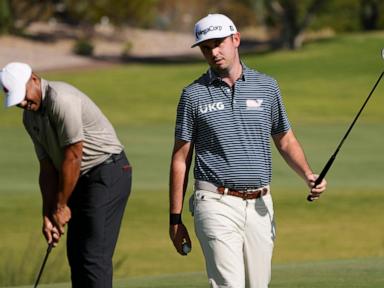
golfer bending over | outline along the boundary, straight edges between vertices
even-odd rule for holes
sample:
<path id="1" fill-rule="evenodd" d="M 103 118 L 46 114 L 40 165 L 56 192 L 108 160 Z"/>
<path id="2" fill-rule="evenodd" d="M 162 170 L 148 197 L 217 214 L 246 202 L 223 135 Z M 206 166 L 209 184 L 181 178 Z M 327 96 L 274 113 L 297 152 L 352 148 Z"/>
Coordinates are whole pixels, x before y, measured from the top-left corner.
<path id="1" fill-rule="evenodd" d="M 195 230 L 205 257 L 207 273 L 211 287 L 252 288 L 263 288 L 268 287 L 271 275 L 271 260 L 275 237 L 273 204 L 270 190 L 271 174 L 271 157 L 270 136 L 288 165 L 301 176 L 310 188 L 311 195 L 317 198 L 327 185 L 325 179 L 317 188 L 313 187 L 316 178 L 306 160 L 302 149 L 291 129 L 276 81 L 270 77 L 247 67 L 239 58 L 240 35 L 232 21 L 226 16 L 219 14 L 212 14 L 198 21 L 195 26 L 196 43 L 192 46 L 198 46 L 210 67 L 207 72 L 183 90 L 177 110 L 175 141 L 171 163 L 170 182 L 170 237 L 178 253 L 185 255 L 182 246 L 184 241 L 191 247 L 189 235 L 181 219 L 184 197 L 193 150 L 195 154 L 194 176 L 195 180 L 193 200 Z"/>
<path id="2" fill-rule="evenodd" d="M 83 93 L 71 85 L 61 82 L 46 81 L 34 73 L 29 65 L 22 63 L 9 63 L 0 72 L 1 85 L 5 93 L 5 106 L 10 107 L 15 105 L 23 109 L 23 123 L 33 142 L 40 165 L 39 181 L 43 202 L 43 233 L 48 243 L 52 243 L 56 246 L 68 222 L 67 254 L 71 270 L 72 287 L 78 288 L 91 287 L 105 288 L 112 287 L 112 258 L 119 232 L 124 211 L 131 189 L 131 168 L 120 143 L 111 124 L 95 104 Z"/>

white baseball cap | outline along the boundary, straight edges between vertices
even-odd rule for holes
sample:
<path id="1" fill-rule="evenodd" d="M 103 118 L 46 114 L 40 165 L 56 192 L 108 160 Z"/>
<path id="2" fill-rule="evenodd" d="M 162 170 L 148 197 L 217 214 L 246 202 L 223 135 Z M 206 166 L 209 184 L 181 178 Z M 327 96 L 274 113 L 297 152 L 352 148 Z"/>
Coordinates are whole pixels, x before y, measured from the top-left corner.
<path id="1" fill-rule="evenodd" d="M 231 35 L 236 33 L 237 31 L 236 27 L 230 18 L 222 14 L 209 14 L 209 15 L 199 20 L 195 25 L 195 30 L 194 28 L 195 36 L 195 42 L 192 46 L 192 48 L 198 45 L 202 42 L 211 39 L 223 38 Z"/>
<path id="2" fill-rule="evenodd" d="M 22 102 L 26 95 L 26 85 L 30 78 L 32 74 L 32 70 L 29 65 L 24 63 L 13 62 L 6 65 L 0 72 L 0 83 L 5 93 L 5 97 L 4 106 L 9 107 L 16 105 Z"/>

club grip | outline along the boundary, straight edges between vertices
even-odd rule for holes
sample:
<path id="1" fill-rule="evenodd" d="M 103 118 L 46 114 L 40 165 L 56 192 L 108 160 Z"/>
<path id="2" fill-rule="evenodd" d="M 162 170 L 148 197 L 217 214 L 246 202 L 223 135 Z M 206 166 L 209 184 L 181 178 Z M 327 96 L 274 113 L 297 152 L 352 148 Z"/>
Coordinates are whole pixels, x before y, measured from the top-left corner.
<path id="1" fill-rule="evenodd" d="M 49 254 L 54 246 L 53 244 L 53 240 L 49 245 L 48 243 L 47 252 L 45 253 Z"/>
<path id="2" fill-rule="evenodd" d="M 336 153 L 334 154 L 333 154 L 324 167 L 319 176 L 315 181 L 314 186 L 314 188 L 318 186 L 316 185 L 319 185 L 325 177 L 328 171 L 332 165 L 336 157 Z M 311 194 L 307 196 L 307 201 L 311 202 L 315 199 L 314 198 Z"/>

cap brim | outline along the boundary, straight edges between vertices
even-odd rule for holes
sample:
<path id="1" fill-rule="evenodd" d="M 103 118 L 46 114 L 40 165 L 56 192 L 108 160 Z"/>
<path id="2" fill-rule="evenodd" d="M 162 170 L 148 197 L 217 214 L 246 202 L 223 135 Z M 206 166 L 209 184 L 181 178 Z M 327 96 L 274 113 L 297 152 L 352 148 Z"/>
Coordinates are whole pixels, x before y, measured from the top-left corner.
<path id="1" fill-rule="evenodd" d="M 196 47 L 197 46 L 201 43 L 207 40 L 211 40 L 210 39 L 206 39 L 204 40 L 198 41 L 194 43 L 191 47 L 192 48 Z M 212 39 L 214 39 L 213 37 Z"/>
<path id="2" fill-rule="evenodd" d="M 192 48 L 196 47 L 197 46 L 206 41 L 214 39 L 222 39 L 230 36 L 236 33 L 230 33 L 230 34 L 223 36 L 222 35 L 219 37 L 213 37 L 202 39 L 201 40 L 194 43 L 191 47 Z"/>
<path id="3" fill-rule="evenodd" d="M 4 105 L 6 108 L 14 106 L 21 103 L 24 100 L 26 92 L 26 88 L 24 87 L 19 87 L 21 88 L 17 88 L 12 91 L 9 91 L 6 95 L 4 103 Z"/>

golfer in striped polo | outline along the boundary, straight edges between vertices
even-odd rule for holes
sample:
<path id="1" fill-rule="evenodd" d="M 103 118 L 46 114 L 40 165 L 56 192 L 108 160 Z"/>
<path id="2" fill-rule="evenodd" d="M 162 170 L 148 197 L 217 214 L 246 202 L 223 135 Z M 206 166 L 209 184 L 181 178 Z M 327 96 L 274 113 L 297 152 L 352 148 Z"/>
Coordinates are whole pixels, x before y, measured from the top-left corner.
<path id="1" fill-rule="evenodd" d="M 271 260 L 275 236 L 273 204 L 270 190 L 271 174 L 271 156 L 270 137 L 290 167 L 300 175 L 308 185 L 313 196 L 317 197 L 325 190 L 326 180 L 313 189 L 316 177 L 307 162 L 303 151 L 291 129 L 276 81 L 270 77 L 249 68 L 240 61 L 238 49 L 240 42 L 240 35 L 232 21 L 226 16 L 219 14 L 212 14 L 198 21 L 195 26 L 196 43 L 191 47 L 198 46 L 210 67 L 207 72 L 183 90 L 178 107 L 175 134 L 175 142 L 172 156 L 170 178 L 170 237 L 178 253 L 185 255 L 192 246 L 187 230 L 181 219 L 184 195 L 188 180 L 188 174 L 194 149 L 194 169 L 195 185 L 191 208 L 194 214 L 195 230 L 205 257 L 208 277 L 211 287 L 254 288 L 263 288 L 268 287 L 271 275 Z"/>

